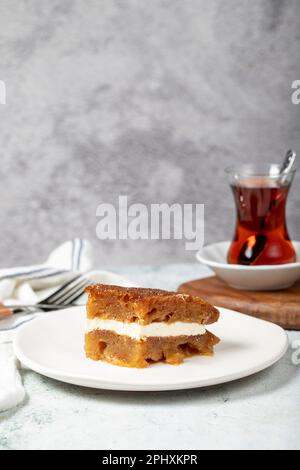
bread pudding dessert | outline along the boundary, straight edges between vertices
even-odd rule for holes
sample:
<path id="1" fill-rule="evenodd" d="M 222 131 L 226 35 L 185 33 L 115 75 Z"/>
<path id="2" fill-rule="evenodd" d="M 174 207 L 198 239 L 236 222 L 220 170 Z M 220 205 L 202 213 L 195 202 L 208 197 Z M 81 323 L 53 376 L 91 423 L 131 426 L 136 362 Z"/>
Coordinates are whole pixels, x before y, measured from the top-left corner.
<path id="1" fill-rule="evenodd" d="M 139 288 L 129 288 L 110 285 L 95 284 L 87 288 L 88 297 L 87 308 L 87 324 L 85 338 L 85 349 L 87 357 L 94 360 L 103 360 L 119 366 L 142 368 L 149 366 L 153 362 L 164 361 L 170 364 L 180 364 L 186 357 L 197 354 L 213 355 L 213 348 L 220 340 L 206 329 L 206 325 L 216 322 L 219 316 L 218 310 L 208 303 L 198 297 L 155 289 Z"/>

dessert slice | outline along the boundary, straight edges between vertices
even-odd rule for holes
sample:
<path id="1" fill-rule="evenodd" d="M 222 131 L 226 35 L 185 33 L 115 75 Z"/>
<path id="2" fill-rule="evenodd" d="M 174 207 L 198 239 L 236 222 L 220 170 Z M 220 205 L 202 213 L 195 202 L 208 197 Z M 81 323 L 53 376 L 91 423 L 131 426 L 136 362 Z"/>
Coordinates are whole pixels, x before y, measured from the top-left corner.
<path id="1" fill-rule="evenodd" d="M 170 364 L 180 364 L 185 357 L 197 354 L 211 355 L 215 344 L 219 342 L 218 338 L 206 330 L 205 325 L 213 323 L 218 320 L 219 314 L 218 310 L 202 299 L 188 295 L 156 289 L 136 288 L 126 288 L 117 286 L 97 284 L 87 288 L 88 297 L 87 310 L 87 325 L 85 339 L 85 346 L 86 356 L 94 360 L 103 360 L 120 366 L 146 368 L 150 363 L 164 360 Z"/>

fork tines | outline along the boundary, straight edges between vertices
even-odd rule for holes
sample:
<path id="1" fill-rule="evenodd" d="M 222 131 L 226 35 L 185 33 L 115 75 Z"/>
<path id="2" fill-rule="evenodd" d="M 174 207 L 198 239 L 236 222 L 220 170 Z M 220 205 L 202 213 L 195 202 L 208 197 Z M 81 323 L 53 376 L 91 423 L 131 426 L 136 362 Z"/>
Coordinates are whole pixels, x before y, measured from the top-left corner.
<path id="1" fill-rule="evenodd" d="M 44 299 L 42 303 L 55 304 L 62 304 L 74 302 L 77 299 L 83 294 L 85 289 L 89 285 L 94 283 L 83 275 L 78 275 L 65 284 L 58 290 L 48 297 L 49 298 Z"/>

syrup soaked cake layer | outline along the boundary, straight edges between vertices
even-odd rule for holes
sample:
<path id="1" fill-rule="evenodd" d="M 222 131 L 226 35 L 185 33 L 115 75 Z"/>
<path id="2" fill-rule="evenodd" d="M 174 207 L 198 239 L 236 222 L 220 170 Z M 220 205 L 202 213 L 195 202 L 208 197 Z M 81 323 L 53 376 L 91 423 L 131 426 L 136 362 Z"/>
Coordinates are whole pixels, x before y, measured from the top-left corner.
<path id="1" fill-rule="evenodd" d="M 116 365 L 131 367 L 147 367 L 151 362 L 164 361 L 171 364 L 180 364 L 185 357 L 195 354 L 212 355 L 214 345 L 218 343 L 219 339 L 205 329 L 205 325 L 215 322 L 219 316 L 218 310 L 200 298 L 156 289 L 130 288 L 99 284 L 88 287 L 87 320 L 85 340 L 85 346 L 86 356 L 94 360 L 103 360 Z"/>
<path id="2" fill-rule="evenodd" d="M 108 285 L 97 284 L 87 288 L 87 292 L 89 296 L 87 307 L 87 317 L 90 319 L 96 318 L 107 319 L 125 322 L 137 322 L 142 325 L 146 325 L 155 322 L 188 322 L 204 324 L 211 324 L 218 320 L 219 314 L 218 310 L 207 302 L 197 297 L 156 289 L 130 288 Z"/>
<path id="3" fill-rule="evenodd" d="M 153 362 L 164 361 L 170 364 L 180 364 L 185 358 L 196 354 L 207 355 L 213 355 L 213 346 L 220 342 L 218 338 L 208 331 L 201 335 L 188 336 L 148 337 L 141 340 L 137 340 L 125 335 L 120 335 L 112 331 L 102 330 L 94 330 L 86 333 L 85 338 L 85 349 L 87 357 L 94 360 L 103 360 L 119 366 L 142 368 L 149 366 Z"/>

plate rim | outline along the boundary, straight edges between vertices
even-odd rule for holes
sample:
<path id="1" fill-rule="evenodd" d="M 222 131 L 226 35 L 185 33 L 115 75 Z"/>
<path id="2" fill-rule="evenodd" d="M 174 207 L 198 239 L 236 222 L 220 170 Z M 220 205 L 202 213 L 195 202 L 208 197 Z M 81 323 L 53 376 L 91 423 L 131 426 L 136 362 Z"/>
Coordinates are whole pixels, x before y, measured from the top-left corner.
<path id="1" fill-rule="evenodd" d="M 38 362 L 32 360 L 24 354 L 19 344 L 19 339 L 23 331 L 31 328 L 33 322 L 28 322 L 20 327 L 14 336 L 13 341 L 13 347 L 14 353 L 18 360 L 31 370 L 41 375 L 61 382 L 89 388 L 120 391 L 166 391 L 190 389 L 207 387 L 226 383 L 245 378 L 260 372 L 270 367 L 276 363 L 284 356 L 288 349 L 289 345 L 289 339 L 286 331 L 278 325 L 273 323 L 222 307 L 216 307 L 221 310 L 230 312 L 247 318 L 257 322 L 262 322 L 270 325 L 282 333 L 284 340 L 280 351 L 271 359 L 253 367 L 229 374 L 228 373 L 217 377 L 204 380 L 200 378 L 196 379 L 181 379 L 180 381 L 160 384 L 155 383 L 146 383 L 133 381 L 129 382 L 123 382 L 113 378 L 109 380 L 98 378 L 91 376 L 74 376 L 74 374 L 67 371 L 58 371 L 50 367 L 41 366 Z M 82 309 L 83 306 L 77 306 L 58 311 L 61 313 L 75 309 Z M 46 317 L 42 316 L 32 320 L 36 322 L 44 321 Z"/>

